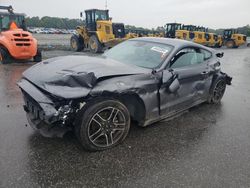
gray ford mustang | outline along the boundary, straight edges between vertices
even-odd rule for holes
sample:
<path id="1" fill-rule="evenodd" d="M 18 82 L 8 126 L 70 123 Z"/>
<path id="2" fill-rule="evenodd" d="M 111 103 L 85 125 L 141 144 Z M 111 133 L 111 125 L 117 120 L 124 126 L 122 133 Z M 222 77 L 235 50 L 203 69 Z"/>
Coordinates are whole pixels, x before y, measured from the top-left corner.
<path id="1" fill-rule="evenodd" d="M 23 77 L 18 83 L 25 100 L 24 110 L 26 111 L 29 124 L 45 136 L 61 136 L 69 130 L 74 130 L 77 137 L 85 149 L 92 151 L 108 149 L 122 142 L 128 134 L 132 120 L 140 126 L 145 126 L 180 113 L 189 108 L 204 102 L 219 103 L 223 96 L 227 85 L 231 84 L 232 78 L 221 72 L 219 58 L 223 57 L 223 53 L 218 53 L 214 50 L 188 41 L 174 39 L 156 38 L 139 38 L 126 41 L 109 50 L 100 57 L 72 56 L 60 57 L 47 60 L 33 66 L 23 73 Z"/>

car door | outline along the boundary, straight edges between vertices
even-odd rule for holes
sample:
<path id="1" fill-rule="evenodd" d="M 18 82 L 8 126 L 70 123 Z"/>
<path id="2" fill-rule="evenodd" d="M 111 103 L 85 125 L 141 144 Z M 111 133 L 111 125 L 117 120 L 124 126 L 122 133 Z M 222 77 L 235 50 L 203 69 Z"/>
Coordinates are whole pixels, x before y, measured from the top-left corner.
<path id="1" fill-rule="evenodd" d="M 206 86 L 210 79 L 209 74 L 208 64 L 206 62 L 205 55 L 201 51 L 201 49 L 189 47 L 183 49 L 176 53 L 176 55 L 172 59 L 166 71 L 169 71 L 169 69 L 173 69 L 174 73 L 178 75 L 178 80 L 180 84 L 180 88 L 174 93 L 170 93 L 164 84 L 160 87 L 160 95 L 161 115 L 165 115 L 170 113 L 174 113 L 188 108 L 197 103 L 203 100 L 207 95 L 207 90 Z"/>

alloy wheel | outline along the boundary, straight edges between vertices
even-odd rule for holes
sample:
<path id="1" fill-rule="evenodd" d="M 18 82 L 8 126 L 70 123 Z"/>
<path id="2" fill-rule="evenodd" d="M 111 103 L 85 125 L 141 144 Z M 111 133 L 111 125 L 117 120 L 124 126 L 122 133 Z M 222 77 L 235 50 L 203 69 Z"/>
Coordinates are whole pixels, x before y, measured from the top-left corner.
<path id="1" fill-rule="evenodd" d="M 220 101 L 224 94 L 226 88 L 226 84 L 224 80 L 220 80 L 219 83 L 218 81 L 214 89 L 213 95 L 213 99 L 215 102 Z"/>
<path id="2" fill-rule="evenodd" d="M 107 107 L 100 110 L 92 116 L 92 117 L 89 123 L 88 130 L 88 137 L 89 139 L 92 143 L 93 144 L 98 147 L 108 147 L 117 143 L 123 136 L 123 134 L 126 129 L 126 124 L 127 124 L 125 116 L 122 111 L 115 107 Z"/>

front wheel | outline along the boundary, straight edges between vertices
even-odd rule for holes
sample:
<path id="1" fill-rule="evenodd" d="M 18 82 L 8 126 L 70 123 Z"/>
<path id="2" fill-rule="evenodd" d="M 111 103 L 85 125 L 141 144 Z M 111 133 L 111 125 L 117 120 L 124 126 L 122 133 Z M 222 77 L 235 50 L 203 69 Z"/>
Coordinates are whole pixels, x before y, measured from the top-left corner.
<path id="1" fill-rule="evenodd" d="M 232 40 L 228 40 L 230 41 L 227 41 L 225 45 L 226 45 L 227 48 L 234 48 L 235 46 L 235 42 Z"/>
<path id="2" fill-rule="evenodd" d="M 210 96 L 208 100 L 208 102 L 212 104 L 216 104 L 220 103 L 221 100 L 224 95 L 226 88 L 226 81 L 222 78 L 218 78 L 220 79 L 215 80 L 211 88 L 210 92 Z"/>
<path id="3" fill-rule="evenodd" d="M 92 35 L 89 40 L 89 44 L 88 44 L 90 51 L 90 52 L 95 53 L 101 53 L 103 49 L 102 45 L 98 39 L 95 35 Z"/>
<path id="4" fill-rule="evenodd" d="M 41 62 L 42 60 L 42 55 L 41 50 L 37 49 L 37 53 L 36 54 L 33 58 L 33 61 L 36 62 Z"/>
<path id="5" fill-rule="evenodd" d="M 107 100 L 103 99 L 104 100 L 99 100 L 91 102 L 84 107 L 79 113 L 76 121 L 75 128 L 75 132 L 77 137 L 81 143 L 84 148 L 90 151 L 98 151 L 108 149 L 117 145 L 121 143 L 126 137 L 129 131 L 130 127 L 130 117 L 129 112 L 125 105 L 120 102 L 116 100 L 111 99 Z"/>
<path id="6" fill-rule="evenodd" d="M 72 50 L 76 52 L 82 51 L 84 48 L 84 43 L 82 38 L 80 37 L 82 36 L 73 35 L 70 40 L 70 45 Z"/>
<path id="7" fill-rule="evenodd" d="M 0 63 L 5 64 L 11 63 L 11 57 L 7 49 L 0 47 Z"/>

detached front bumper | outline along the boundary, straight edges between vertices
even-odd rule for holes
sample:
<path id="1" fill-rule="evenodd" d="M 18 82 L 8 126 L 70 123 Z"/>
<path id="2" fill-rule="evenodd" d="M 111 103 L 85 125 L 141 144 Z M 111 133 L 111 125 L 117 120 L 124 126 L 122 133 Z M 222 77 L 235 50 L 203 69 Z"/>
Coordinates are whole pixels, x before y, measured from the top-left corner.
<path id="1" fill-rule="evenodd" d="M 67 119 L 67 115 L 64 111 L 55 109 L 55 105 L 52 100 L 43 93 L 35 86 L 31 83 L 25 79 L 20 80 L 17 85 L 21 88 L 23 94 L 25 105 L 24 104 L 24 109 L 27 114 L 27 119 L 31 127 L 39 131 L 43 136 L 50 137 L 62 137 L 70 128 L 65 126 L 64 124 L 64 120 Z"/>

